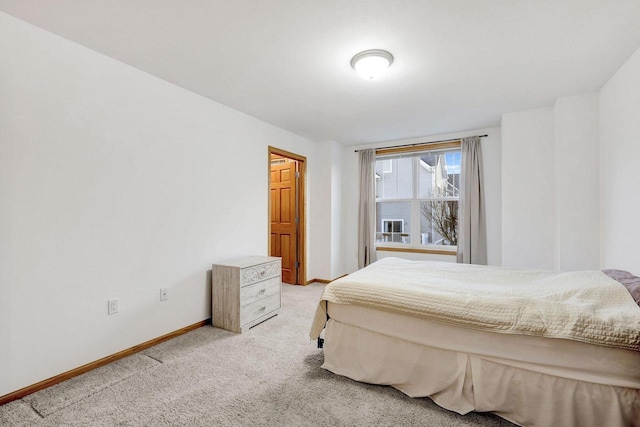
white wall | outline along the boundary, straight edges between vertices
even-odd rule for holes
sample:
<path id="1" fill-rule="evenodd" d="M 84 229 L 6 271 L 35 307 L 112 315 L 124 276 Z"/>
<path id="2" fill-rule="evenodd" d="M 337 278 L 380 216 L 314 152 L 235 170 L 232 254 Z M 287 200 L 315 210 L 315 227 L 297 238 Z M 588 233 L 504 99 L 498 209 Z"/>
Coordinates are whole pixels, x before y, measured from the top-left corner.
<path id="1" fill-rule="evenodd" d="M 598 162 L 598 117 L 597 96 L 594 92 L 559 98 L 553 107 L 504 114 L 502 120 L 502 206 L 503 220 L 502 243 L 503 265 L 509 267 L 573 270 L 597 269 L 599 265 Z"/>
<path id="2" fill-rule="evenodd" d="M 359 209 L 358 205 L 359 195 L 359 164 L 358 155 L 353 147 L 345 147 L 343 151 L 343 170 L 342 174 L 343 178 L 342 186 L 343 190 L 342 199 L 343 206 L 342 213 L 342 220 L 343 232 L 342 237 L 343 253 L 345 253 L 343 274 L 352 273 L 358 269 L 358 247 L 357 243 L 358 233 L 358 223 Z"/>
<path id="3" fill-rule="evenodd" d="M 333 141 L 324 141 L 316 143 L 313 171 L 313 179 L 312 190 L 315 194 L 314 201 L 314 208 L 308 212 L 313 226 L 309 235 L 311 257 L 313 261 L 313 267 L 307 271 L 307 280 L 317 279 L 328 280 L 334 279 L 341 275 L 343 254 L 340 240 L 342 213 L 342 191 L 341 187 L 342 173 L 342 161 L 343 145 Z"/>
<path id="4" fill-rule="evenodd" d="M 335 279 L 346 273 L 346 267 L 344 250 L 342 242 L 344 233 L 344 228 L 342 223 L 343 219 L 342 215 L 343 209 L 342 201 L 343 197 L 343 167 L 344 147 L 340 144 L 336 142 L 331 142 L 331 216 L 332 220 L 331 227 L 331 246 L 330 250 L 331 258 L 331 274 L 330 279 Z"/>
<path id="5" fill-rule="evenodd" d="M 315 192 L 314 207 L 310 213 L 314 226 L 311 232 L 311 248 L 315 267 L 307 273 L 307 279 L 333 280 L 345 274 L 345 258 L 344 247 L 342 243 L 343 227 L 343 193 L 342 189 L 343 179 L 343 157 L 345 147 L 334 141 L 317 142 L 316 148 L 314 182 L 313 187 Z"/>
<path id="6" fill-rule="evenodd" d="M 345 260 L 345 274 L 357 270 L 357 244 L 359 185 L 359 168 L 358 155 L 355 150 L 365 148 L 378 148 L 382 147 L 452 139 L 475 135 L 487 134 L 489 136 L 481 139 L 482 143 L 486 200 L 488 263 L 492 265 L 501 265 L 501 212 L 500 208 L 501 190 L 501 172 L 500 168 L 501 142 L 500 128 L 490 128 L 439 135 L 433 135 L 424 137 L 382 142 L 345 149 L 343 174 L 344 178 L 343 190 L 344 194 L 343 200 L 344 206 L 343 214 L 344 234 L 344 253 L 348 254 Z M 430 260 L 455 262 L 455 255 L 444 255 L 377 251 L 377 257 L 381 258 L 391 256 L 417 260 Z"/>
<path id="7" fill-rule="evenodd" d="M 603 268 L 615 268 L 628 270 L 636 275 L 640 275 L 640 253 L 638 246 L 640 239 L 640 199 L 639 194 L 640 180 L 640 48 L 631 57 L 599 92 L 600 135 L 600 186 L 601 262 Z"/>
<path id="8" fill-rule="evenodd" d="M 554 145 L 554 117 L 552 107 L 533 110 L 504 114 L 502 119 L 502 266 L 553 269 L 555 262 L 555 236 Z"/>
<path id="9" fill-rule="evenodd" d="M 556 229 L 557 235 L 556 268 L 564 271 L 598 269 L 599 265 L 599 199 L 598 189 L 599 185 L 598 144 L 598 95 L 594 93 L 559 98 L 554 105 L 555 141 L 556 208 L 557 216 Z"/>
<path id="10" fill-rule="evenodd" d="M 637 167 L 640 150 L 640 51 L 638 49 L 598 93 L 583 94 L 558 98 L 555 107 L 504 114 L 502 123 L 503 199 L 503 262 L 504 266 L 571 270 L 609 268 L 625 269 L 640 275 L 640 256 L 636 247 L 640 237 L 640 223 L 637 218 L 640 210 L 640 200 L 636 196 L 640 187 L 640 174 Z"/>
<path id="11" fill-rule="evenodd" d="M 307 280 L 320 279 L 331 279 L 331 232 L 326 232 L 331 229 L 331 217 L 329 213 L 331 208 L 331 151 L 329 142 L 317 143 L 314 161 L 310 166 L 310 172 L 313 172 L 313 178 L 309 183 L 309 187 L 314 194 L 314 207 L 307 212 L 313 226 L 307 235 L 309 243 L 309 258 L 314 260 L 313 265 L 309 265 L 307 271 Z"/>
<path id="12" fill-rule="evenodd" d="M 207 272 L 214 262 L 249 254 L 267 254 L 267 146 L 271 145 L 309 157 L 309 183 L 320 166 L 315 161 L 315 145 L 309 141 L 228 108 L 6 15 L 0 12 L 0 392 L 2 395 L 210 317 L 210 286 Z M 120 313 L 107 317 L 107 299 L 120 298 Z M 159 302 L 159 288 L 169 288 L 169 301 Z M 314 188 L 310 188 L 308 211 L 320 206 L 315 203 Z M 316 261 L 310 249 L 309 269 L 314 270 Z M 320 225 L 317 232 L 330 233 Z"/>

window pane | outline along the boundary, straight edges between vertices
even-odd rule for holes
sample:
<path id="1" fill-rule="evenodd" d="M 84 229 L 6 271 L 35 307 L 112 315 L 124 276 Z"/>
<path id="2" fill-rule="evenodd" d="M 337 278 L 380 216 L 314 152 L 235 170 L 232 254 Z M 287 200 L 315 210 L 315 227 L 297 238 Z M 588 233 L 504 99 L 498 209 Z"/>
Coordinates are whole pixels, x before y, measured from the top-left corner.
<path id="1" fill-rule="evenodd" d="M 390 157 L 376 160 L 375 168 L 376 188 L 376 198 L 386 198 L 390 199 L 407 198 L 412 198 L 412 159 L 409 157 Z"/>
<path id="2" fill-rule="evenodd" d="M 376 239 L 377 243 L 382 243 L 389 242 L 410 244 L 411 202 L 376 202 Z"/>
<path id="3" fill-rule="evenodd" d="M 420 154 L 419 159 L 418 184 L 418 198 L 424 198 L 449 197 L 458 197 L 460 185 L 460 150 Z"/>
<path id="4" fill-rule="evenodd" d="M 420 201 L 420 219 L 421 245 L 457 245 L 458 207 L 458 201 Z"/>

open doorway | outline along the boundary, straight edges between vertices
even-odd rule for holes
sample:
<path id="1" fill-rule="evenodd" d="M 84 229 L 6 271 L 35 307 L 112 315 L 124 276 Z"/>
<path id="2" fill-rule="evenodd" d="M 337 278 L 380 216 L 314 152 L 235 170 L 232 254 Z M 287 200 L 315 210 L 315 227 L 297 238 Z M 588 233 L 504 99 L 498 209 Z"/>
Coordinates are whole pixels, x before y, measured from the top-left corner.
<path id="1" fill-rule="evenodd" d="M 282 281 L 291 284 L 306 284 L 305 241 L 305 195 L 306 157 L 302 156 L 269 146 L 269 255 L 282 258 Z"/>

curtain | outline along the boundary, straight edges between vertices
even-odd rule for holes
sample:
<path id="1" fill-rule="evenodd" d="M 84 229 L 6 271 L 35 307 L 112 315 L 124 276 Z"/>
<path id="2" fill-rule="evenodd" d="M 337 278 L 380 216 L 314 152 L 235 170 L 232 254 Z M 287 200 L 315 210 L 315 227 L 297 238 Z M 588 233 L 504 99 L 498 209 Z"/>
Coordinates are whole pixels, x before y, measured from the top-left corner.
<path id="1" fill-rule="evenodd" d="M 459 223 L 457 253 L 457 262 L 471 264 L 487 264 L 487 259 L 484 190 L 482 181 L 483 171 L 480 138 L 477 136 L 461 139 L 461 182 L 459 208 Z"/>
<path id="2" fill-rule="evenodd" d="M 361 268 L 375 261 L 375 181 L 374 177 L 375 163 L 375 149 L 359 150 L 360 176 L 360 195 L 359 212 L 358 235 L 358 267 Z"/>

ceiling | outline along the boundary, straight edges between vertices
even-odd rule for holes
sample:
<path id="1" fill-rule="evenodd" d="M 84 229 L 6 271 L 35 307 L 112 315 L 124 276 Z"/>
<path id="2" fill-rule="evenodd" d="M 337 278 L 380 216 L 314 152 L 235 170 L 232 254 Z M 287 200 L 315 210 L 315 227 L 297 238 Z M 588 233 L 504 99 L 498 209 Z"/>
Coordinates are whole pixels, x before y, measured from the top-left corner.
<path id="1" fill-rule="evenodd" d="M 490 127 L 499 125 L 502 113 L 552 105 L 557 97 L 598 90 L 640 45 L 640 0 L 240 0 L 0 0 L 0 10 L 206 97 L 314 141 L 334 140 L 347 146 Z M 395 63 L 381 79 L 369 81 L 360 78 L 350 66 L 351 56 L 365 49 L 386 49 L 394 55 Z"/>

